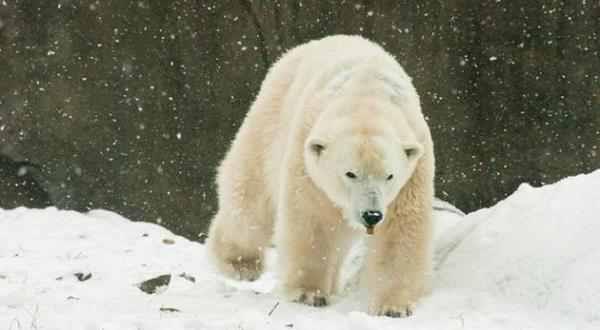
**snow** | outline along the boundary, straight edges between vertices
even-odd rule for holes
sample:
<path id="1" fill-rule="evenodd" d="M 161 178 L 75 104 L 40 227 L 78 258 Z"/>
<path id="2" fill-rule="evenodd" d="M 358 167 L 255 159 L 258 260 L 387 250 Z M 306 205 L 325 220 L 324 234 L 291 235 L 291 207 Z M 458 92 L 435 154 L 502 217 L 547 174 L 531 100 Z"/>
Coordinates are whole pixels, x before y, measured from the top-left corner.
<path id="1" fill-rule="evenodd" d="M 368 316 L 365 312 L 365 293 L 354 285 L 361 254 L 360 243 L 346 265 L 344 275 L 348 282 L 348 290 L 327 307 L 318 309 L 284 301 L 276 291 L 277 275 L 270 270 L 254 283 L 246 283 L 223 279 L 208 263 L 204 246 L 177 236 L 156 224 L 133 222 L 109 211 L 97 210 L 85 214 L 51 208 L 40 210 L 28 209 L 0 210 L 0 329 L 120 329 L 187 329 L 440 329 L 600 329 L 600 250 L 596 245 L 600 232 L 600 170 L 590 174 L 568 178 L 558 183 L 538 188 L 522 185 L 512 196 L 492 207 L 463 216 L 446 204 L 438 204 L 435 213 L 436 229 L 435 270 L 432 293 L 421 301 L 412 317 L 401 319 Z M 162 274 L 172 274 L 171 283 L 162 293 L 145 294 L 135 284 Z M 92 274 L 90 279 L 80 282 L 74 273 Z M 180 276 L 183 272 L 194 277 L 195 282 Z M 180 311 L 168 312 L 160 309 L 174 308 Z M 270 263 L 277 261 L 272 252 Z"/>

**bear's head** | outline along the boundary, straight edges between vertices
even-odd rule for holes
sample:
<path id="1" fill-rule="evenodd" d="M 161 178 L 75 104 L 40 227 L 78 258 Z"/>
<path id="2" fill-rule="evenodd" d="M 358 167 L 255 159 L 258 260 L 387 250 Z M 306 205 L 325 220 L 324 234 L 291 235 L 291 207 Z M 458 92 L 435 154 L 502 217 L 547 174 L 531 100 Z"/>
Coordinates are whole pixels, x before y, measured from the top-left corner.
<path id="1" fill-rule="evenodd" d="M 400 110 L 396 104 L 385 99 L 375 97 L 363 99 L 359 102 L 341 99 L 330 103 L 317 120 L 310 132 L 304 146 L 304 160 L 306 172 L 313 182 L 342 212 L 345 219 L 353 226 L 372 228 L 378 223 L 385 220 L 387 209 L 411 177 L 424 148 L 417 140 L 416 136 L 405 119 L 397 115 Z"/>

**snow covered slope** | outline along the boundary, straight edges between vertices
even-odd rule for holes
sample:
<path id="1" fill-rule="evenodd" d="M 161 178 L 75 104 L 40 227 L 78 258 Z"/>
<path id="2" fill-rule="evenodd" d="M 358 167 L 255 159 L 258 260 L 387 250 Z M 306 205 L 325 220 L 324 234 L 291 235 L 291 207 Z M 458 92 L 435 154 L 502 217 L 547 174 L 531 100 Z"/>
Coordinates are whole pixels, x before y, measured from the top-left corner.
<path id="1" fill-rule="evenodd" d="M 178 237 L 158 225 L 131 222 L 111 212 L 95 211 L 84 214 L 53 209 L 37 210 L 24 209 L 0 210 L 0 329 L 103 329 L 107 330 L 148 329 L 190 330 L 211 329 L 492 329 L 600 329 L 600 250 L 596 245 L 600 237 L 600 170 L 591 174 L 568 178 L 556 184 L 539 188 L 523 185 L 511 196 L 494 207 L 472 213 L 464 217 L 448 211 L 436 211 L 436 270 L 433 292 L 420 303 L 413 317 L 401 319 L 371 317 L 365 313 L 365 292 L 355 289 L 336 299 L 331 307 L 317 309 L 283 301 L 275 290 L 277 279 L 273 272 L 268 272 L 256 283 L 244 283 L 223 279 L 208 265 L 203 245 Z M 145 294 L 135 284 L 162 274 L 171 274 L 171 283 L 156 294 Z M 360 257 L 356 256 L 347 263 L 346 276 L 351 278 Z"/>

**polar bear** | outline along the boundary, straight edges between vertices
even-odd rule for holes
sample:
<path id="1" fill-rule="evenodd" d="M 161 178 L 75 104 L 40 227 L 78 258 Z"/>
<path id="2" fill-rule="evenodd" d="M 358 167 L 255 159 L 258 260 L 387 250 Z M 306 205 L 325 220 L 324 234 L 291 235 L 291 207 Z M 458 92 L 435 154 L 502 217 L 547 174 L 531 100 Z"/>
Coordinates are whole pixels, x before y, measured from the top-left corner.
<path id="1" fill-rule="evenodd" d="M 361 37 L 337 35 L 306 43 L 287 52 L 271 67 L 227 154 L 218 168 L 217 179 L 219 208 L 210 226 L 208 248 L 218 268 L 227 275 L 241 280 L 255 280 L 263 271 L 265 250 L 273 240 L 278 251 L 278 264 L 283 292 L 292 300 L 314 306 L 326 306 L 338 288 L 340 267 L 354 239 L 369 233 L 364 282 L 370 295 L 368 304 L 369 314 L 395 317 L 410 316 L 416 303 L 426 290 L 431 258 L 431 222 L 434 170 L 433 144 L 428 126 L 422 113 L 418 95 L 405 71 L 383 48 Z"/>

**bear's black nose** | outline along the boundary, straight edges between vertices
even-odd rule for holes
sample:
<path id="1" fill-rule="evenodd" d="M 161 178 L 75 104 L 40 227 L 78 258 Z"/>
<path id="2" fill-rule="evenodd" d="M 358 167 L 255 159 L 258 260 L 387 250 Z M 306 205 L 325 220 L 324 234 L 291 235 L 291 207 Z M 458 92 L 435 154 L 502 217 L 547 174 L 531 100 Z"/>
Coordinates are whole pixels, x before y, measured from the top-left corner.
<path id="1" fill-rule="evenodd" d="M 382 220 L 383 216 L 381 212 L 373 210 L 369 210 L 362 213 L 362 217 L 368 226 L 373 226 L 375 225 Z"/>

